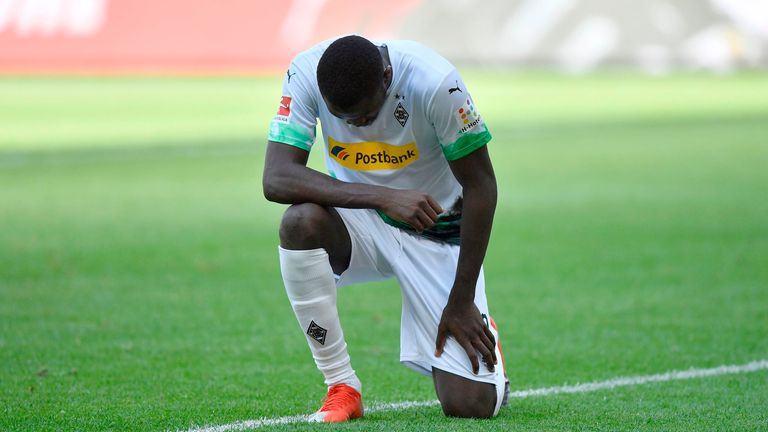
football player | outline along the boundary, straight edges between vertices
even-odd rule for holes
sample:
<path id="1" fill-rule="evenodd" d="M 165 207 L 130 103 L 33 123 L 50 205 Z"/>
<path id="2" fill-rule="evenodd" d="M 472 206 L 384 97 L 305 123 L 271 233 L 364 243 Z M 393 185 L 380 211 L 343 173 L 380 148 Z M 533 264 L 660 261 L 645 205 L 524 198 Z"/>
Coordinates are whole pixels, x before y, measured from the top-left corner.
<path id="1" fill-rule="evenodd" d="M 324 404 L 313 418 L 320 421 L 339 422 L 363 416 L 362 386 L 352 367 L 337 310 L 336 293 L 340 286 L 395 277 L 402 290 L 401 363 L 432 377 L 444 413 L 449 416 L 487 418 L 496 415 L 509 392 L 496 330 L 488 310 L 482 266 L 490 235 L 497 197 L 496 181 L 486 145 L 492 138 L 467 88 L 454 66 L 429 48 L 411 41 L 371 41 L 359 36 L 349 36 L 321 43 L 295 56 L 285 75 L 280 106 L 270 126 L 263 179 L 264 194 L 268 200 L 289 205 L 281 221 L 279 255 L 285 290 L 328 390 Z M 322 123 L 323 149 L 328 175 L 306 167 L 308 155 L 315 142 L 317 120 Z"/>

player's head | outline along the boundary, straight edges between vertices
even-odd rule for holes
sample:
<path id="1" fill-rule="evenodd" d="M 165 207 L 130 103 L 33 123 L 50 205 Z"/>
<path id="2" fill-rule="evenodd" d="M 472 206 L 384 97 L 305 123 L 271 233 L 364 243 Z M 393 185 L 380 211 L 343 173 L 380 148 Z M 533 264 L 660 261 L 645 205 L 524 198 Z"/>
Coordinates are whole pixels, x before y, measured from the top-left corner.
<path id="1" fill-rule="evenodd" d="M 356 126 L 367 126 L 375 120 L 386 99 L 386 91 L 392 79 L 392 70 L 390 65 L 385 66 L 379 48 L 371 42 L 361 36 L 348 36 L 338 39 L 329 45 L 320 59 L 317 69 L 317 77 L 319 89 L 330 112 L 334 115 Z"/>

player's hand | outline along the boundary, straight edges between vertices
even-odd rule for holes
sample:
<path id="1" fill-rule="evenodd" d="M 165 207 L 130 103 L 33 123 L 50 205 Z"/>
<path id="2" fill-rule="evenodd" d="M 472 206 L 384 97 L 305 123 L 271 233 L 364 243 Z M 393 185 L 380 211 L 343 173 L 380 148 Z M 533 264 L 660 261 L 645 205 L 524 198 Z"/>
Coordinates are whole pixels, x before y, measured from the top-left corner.
<path id="1" fill-rule="evenodd" d="M 495 351 L 496 344 L 494 335 L 484 321 L 476 305 L 472 302 L 458 304 L 449 300 L 443 311 L 437 334 L 435 356 L 439 357 L 442 353 L 448 336 L 452 336 L 465 351 L 471 362 L 474 374 L 478 374 L 479 368 L 477 353 L 481 355 L 488 368 L 492 373 L 497 362 Z"/>
<path id="2" fill-rule="evenodd" d="M 443 212 L 441 206 L 428 194 L 422 192 L 410 190 L 403 190 L 391 189 L 383 198 L 380 210 L 391 218 L 405 223 L 409 225 L 419 232 L 432 227 L 438 219 L 438 215 Z"/>

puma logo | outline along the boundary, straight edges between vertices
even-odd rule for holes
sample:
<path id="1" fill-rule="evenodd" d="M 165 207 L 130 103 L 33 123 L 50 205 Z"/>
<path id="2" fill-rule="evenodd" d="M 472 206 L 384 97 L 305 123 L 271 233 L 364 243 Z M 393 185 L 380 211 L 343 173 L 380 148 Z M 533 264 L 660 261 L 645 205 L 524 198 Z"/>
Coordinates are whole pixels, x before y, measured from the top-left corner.
<path id="1" fill-rule="evenodd" d="M 463 93 L 463 92 L 460 88 L 458 84 L 458 81 L 456 81 L 456 87 L 448 89 L 449 95 L 452 94 L 457 91 Z"/>

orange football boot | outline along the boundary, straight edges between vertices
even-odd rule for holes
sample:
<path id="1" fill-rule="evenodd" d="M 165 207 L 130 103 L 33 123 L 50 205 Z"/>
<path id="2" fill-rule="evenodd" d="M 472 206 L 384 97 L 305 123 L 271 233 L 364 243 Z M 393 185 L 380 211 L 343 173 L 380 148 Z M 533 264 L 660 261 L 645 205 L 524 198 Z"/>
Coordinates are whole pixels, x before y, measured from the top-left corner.
<path id="1" fill-rule="evenodd" d="M 319 411 L 312 416 L 311 420 L 322 422 L 344 422 L 352 419 L 361 418 L 363 415 L 363 408 L 362 397 L 360 393 L 352 387 L 345 384 L 337 384 L 330 387 L 323 404 Z"/>

